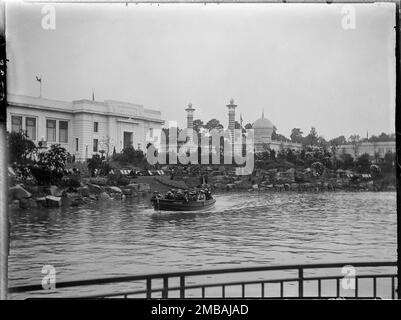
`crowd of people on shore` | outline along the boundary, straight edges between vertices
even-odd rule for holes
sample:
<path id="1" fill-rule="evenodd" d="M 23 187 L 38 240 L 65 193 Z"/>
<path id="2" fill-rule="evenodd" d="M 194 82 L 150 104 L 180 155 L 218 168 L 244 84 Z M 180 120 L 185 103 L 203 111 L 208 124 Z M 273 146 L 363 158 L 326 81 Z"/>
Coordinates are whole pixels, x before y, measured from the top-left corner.
<path id="1" fill-rule="evenodd" d="M 165 195 L 161 195 L 160 193 L 156 191 L 153 193 L 152 200 L 160 199 L 175 200 L 187 202 L 193 201 L 197 201 L 208 200 L 212 199 L 212 195 L 210 189 L 203 187 L 198 188 L 188 189 L 181 190 L 183 189 L 170 189 Z"/>

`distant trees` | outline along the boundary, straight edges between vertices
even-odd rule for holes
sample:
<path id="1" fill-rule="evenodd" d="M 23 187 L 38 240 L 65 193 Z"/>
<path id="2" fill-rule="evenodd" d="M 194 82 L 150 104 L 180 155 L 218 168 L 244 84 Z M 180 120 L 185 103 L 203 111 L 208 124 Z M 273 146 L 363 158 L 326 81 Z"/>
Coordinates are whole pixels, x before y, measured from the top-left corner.
<path id="1" fill-rule="evenodd" d="M 201 128 L 203 128 L 204 124 L 202 120 L 198 119 L 195 119 L 193 122 L 193 130 L 197 132 L 198 133 L 199 133 Z"/>
<path id="2" fill-rule="evenodd" d="M 358 158 L 359 148 L 361 144 L 360 136 L 356 134 L 349 136 L 348 142 L 351 143 L 354 153 L 354 158 Z"/>
<path id="3" fill-rule="evenodd" d="M 277 127 L 275 126 L 273 126 L 273 130 L 271 138 L 272 140 L 284 142 L 291 142 L 291 140 L 284 136 L 285 135 L 279 134 L 277 132 Z"/>
<path id="4" fill-rule="evenodd" d="M 292 142 L 297 143 L 302 143 L 303 139 L 303 133 L 301 129 L 299 128 L 293 128 L 291 132 L 291 133 L 290 137 Z"/>
<path id="5" fill-rule="evenodd" d="M 204 128 L 209 130 L 216 129 L 223 129 L 223 125 L 216 119 L 214 118 L 210 120 L 204 125 Z"/>
<path id="6" fill-rule="evenodd" d="M 395 134 L 387 134 L 383 132 L 378 136 L 373 135 L 367 139 L 369 140 L 367 141 L 372 142 L 379 142 L 394 141 L 395 139 Z"/>
<path id="7" fill-rule="evenodd" d="M 251 123 L 247 123 L 244 128 L 247 129 L 252 129 L 252 124 Z"/>
<path id="8" fill-rule="evenodd" d="M 341 136 L 334 138 L 330 140 L 329 139 L 329 144 L 331 145 L 335 145 L 337 146 L 342 145 L 347 143 L 347 138 L 346 140 L 345 136 L 341 135 Z"/>
<path id="9" fill-rule="evenodd" d="M 316 146 L 318 141 L 318 135 L 315 127 L 311 127 L 311 129 L 309 133 L 303 140 L 303 144 L 307 146 Z"/>

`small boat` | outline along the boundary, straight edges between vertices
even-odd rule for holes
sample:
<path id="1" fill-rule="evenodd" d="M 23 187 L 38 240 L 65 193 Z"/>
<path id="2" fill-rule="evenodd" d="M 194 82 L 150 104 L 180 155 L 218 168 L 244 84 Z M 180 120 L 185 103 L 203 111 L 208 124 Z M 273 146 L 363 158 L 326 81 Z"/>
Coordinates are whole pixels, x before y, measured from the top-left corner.
<path id="1" fill-rule="evenodd" d="M 170 199 L 163 199 L 157 198 L 152 200 L 152 204 L 155 210 L 174 211 L 192 211 L 208 209 L 212 207 L 216 203 L 216 199 L 212 198 L 207 200 L 205 199 L 203 200 L 189 201 Z"/>

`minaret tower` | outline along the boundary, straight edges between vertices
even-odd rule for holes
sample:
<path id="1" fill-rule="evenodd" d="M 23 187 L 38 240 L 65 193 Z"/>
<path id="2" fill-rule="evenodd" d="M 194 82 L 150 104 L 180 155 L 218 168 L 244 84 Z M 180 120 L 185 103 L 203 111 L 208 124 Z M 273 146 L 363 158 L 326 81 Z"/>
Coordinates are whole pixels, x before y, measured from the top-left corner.
<path id="1" fill-rule="evenodd" d="M 191 103 L 189 103 L 187 108 L 185 110 L 187 113 L 187 129 L 191 129 L 193 130 L 193 114 L 195 110 L 195 108 L 193 108 Z M 189 135 L 189 136 L 190 141 L 194 140 L 193 139 L 192 135 Z M 189 133 L 190 130 L 188 130 Z"/>
<path id="2" fill-rule="evenodd" d="M 234 138 L 235 120 L 235 108 L 238 106 L 234 104 L 234 99 L 231 99 L 230 102 L 231 103 L 227 105 L 228 111 L 228 120 L 229 118 L 228 124 L 228 128 L 230 132 L 232 140 L 233 142 Z"/>

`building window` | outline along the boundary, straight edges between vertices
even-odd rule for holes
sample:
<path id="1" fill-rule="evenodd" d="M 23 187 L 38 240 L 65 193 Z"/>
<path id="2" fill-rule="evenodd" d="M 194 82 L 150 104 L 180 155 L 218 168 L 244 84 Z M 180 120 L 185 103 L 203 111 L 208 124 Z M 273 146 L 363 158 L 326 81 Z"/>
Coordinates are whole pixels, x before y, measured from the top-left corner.
<path id="1" fill-rule="evenodd" d="M 96 132 L 97 134 L 98 130 L 98 122 L 94 122 L 94 132 Z"/>
<path id="2" fill-rule="evenodd" d="M 22 130 L 22 117 L 20 116 L 13 116 L 11 117 L 12 127 L 12 131 L 17 132 L 21 132 Z"/>
<path id="3" fill-rule="evenodd" d="M 27 117 L 25 120 L 26 124 L 26 130 L 28 138 L 33 139 L 31 140 L 36 140 L 36 118 Z"/>
<path id="4" fill-rule="evenodd" d="M 153 138 L 153 128 L 150 128 L 149 131 L 149 137 L 152 138 Z"/>
<path id="5" fill-rule="evenodd" d="M 59 121 L 59 142 L 64 143 L 68 143 L 68 121 Z"/>
<path id="6" fill-rule="evenodd" d="M 76 152 L 80 151 L 79 150 L 79 138 L 77 138 L 75 139 L 76 145 Z"/>
<path id="7" fill-rule="evenodd" d="M 48 120 L 46 121 L 47 137 L 47 141 L 51 142 L 55 142 L 56 140 L 56 120 Z"/>
<path id="8" fill-rule="evenodd" d="M 98 152 L 98 139 L 93 139 L 93 152 Z"/>

